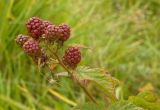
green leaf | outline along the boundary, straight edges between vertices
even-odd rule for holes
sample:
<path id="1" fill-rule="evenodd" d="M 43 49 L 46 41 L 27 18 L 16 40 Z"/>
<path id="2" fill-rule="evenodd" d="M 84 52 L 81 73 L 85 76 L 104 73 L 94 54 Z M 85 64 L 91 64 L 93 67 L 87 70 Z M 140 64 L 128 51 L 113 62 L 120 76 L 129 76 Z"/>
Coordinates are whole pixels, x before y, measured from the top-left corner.
<path id="1" fill-rule="evenodd" d="M 145 110 L 141 108 L 136 106 L 130 102 L 126 101 L 119 101 L 115 103 L 110 105 L 107 110 Z"/>
<path id="2" fill-rule="evenodd" d="M 103 105 L 98 105 L 91 103 L 86 103 L 84 104 L 80 104 L 72 109 L 73 110 L 105 110 L 105 106 Z"/>
<path id="3" fill-rule="evenodd" d="M 134 96 L 130 96 L 129 98 L 129 102 L 130 101 L 136 105 L 142 107 L 146 109 L 153 110 L 160 110 L 160 104 L 156 103 L 149 102 L 144 99 L 140 97 Z"/>
<path id="4" fill-rule="evenodd" d="M 119 81 L 111 76 L 112 75 L 107 74 L 104 69 L 97 68 L 81 67 L 83 66 L 77 68 L 77 74 L 80 80 L 88 80 L 92 82 L 93 82 L 98 85 L 98 86 L 111 100 L 112 101 L 116 100 L 115 95 L 115 91 L 116 87 L 119 83 Z"/>
<path id="5" fill-rule="evenodd" d="M 158 98 L 157 98 L 155 94 L 149 91 L 143 91 L 145 92 L 140 92 L 137 96 L 142 98 L 149 102 L 156 102 Z"/>

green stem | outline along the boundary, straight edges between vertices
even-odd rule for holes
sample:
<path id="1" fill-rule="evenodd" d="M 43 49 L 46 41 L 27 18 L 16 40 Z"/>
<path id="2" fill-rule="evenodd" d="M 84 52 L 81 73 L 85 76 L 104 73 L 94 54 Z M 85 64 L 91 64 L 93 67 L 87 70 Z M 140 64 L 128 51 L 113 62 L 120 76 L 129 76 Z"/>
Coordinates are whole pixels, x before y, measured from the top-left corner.
<path id="1" fill-rule="evenodd" d="M 47 43 L 46 41 L 46 46 L 49 51 L 54 55 L 54 58 L 55 56 L 61 66 L 68 72 L 69 75 L 70 73 L 72 80 L 73 78 L 77 80 L 76 81 L 78 84 L 83 90 L 88 97 L 89 100 L 94 103 L 97 104 L 96 100 L 95 100 L 89 92 L 80 82 L 77 78 L 74 78 L 73 74 L 63 63 L 57 54 L 49 48 Z"/>
<path id="2" fill-rule="evenodd" d="M 96 104 L 97 104 L 96 100 L 92 97 L 88 90 L 82 85 L 78 79 L 74 77 L 72 72 L 69 70 L 68 69 L 63 63 L 60 59 L 56 53 L 54 54 L 57 59 L 58 60 L 60 65 L 70 74 L 72 78 L 76 79 L 76 81 L 86 94 L 88 96 L 89 100 Z"/>

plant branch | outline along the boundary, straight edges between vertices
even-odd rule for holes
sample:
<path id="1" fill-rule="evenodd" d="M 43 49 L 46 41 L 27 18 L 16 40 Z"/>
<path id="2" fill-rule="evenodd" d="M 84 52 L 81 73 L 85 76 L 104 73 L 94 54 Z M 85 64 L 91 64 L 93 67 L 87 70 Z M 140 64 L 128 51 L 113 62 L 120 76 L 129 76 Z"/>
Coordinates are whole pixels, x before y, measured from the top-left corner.
<path id="1" fill-rule="evenodd" d="M 54 54 L 57 59 L 58 60 L 60 65 L 71 75 L 71 77 L 76 79 L 76 81 L 86 94 L 90 100 L 91 101 L 94 103 L 97 103 L 93 97 L 91 95 L 87 89 L 82 85 L 78 79 L 74 77 L 72 72 L 69 70 L 68 69 L 63 63 L 60 59 L 56 53 Z"/>
<path id="2" fill-rule="evenodd" d="M 95 100 L 86 88 L 80 83 L 79 79 L 75 78 L 73 74 L 63 63 L 57 54 L 49 48 L 47 43 L 46 41 L 46 46 L 49 51 L 55 56 L 59 63 L 63 68 L 64 69 L 68 72 L 68 75 L 69 73 L 72 79 L 74 78 L 78 84 L 83 90 L 88 97 L 90 101 L 96 104 L 97 104 L 96 100 Z"/>

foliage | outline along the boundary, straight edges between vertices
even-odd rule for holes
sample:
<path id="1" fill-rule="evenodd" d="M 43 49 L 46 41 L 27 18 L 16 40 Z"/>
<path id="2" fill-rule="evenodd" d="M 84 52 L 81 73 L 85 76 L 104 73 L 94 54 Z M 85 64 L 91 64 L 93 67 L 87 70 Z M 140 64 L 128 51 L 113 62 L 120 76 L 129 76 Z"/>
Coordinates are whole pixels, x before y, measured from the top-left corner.
<path id="1" fill-rule="evenodd" d="M 141 108 L 136 106 L 128 101 L 120 101 L 118 102 L 117 102 L 109 106 L 107 110 L 145 110 Z"/>
<path id="2" fill-rule="evenodd" d="M 77 106 L 72 109 L 74 110 L 105 110 L 105 106 L 103 105 L 97 105 L 90 103 L 86 103 L 84 104 L 80 104 Z"/>
<path id="3" fill-rule="evenodd" d="M 157 101 L 158 98 L 152 93 L 147 91 L 145 92 L 140 93 L 136 96 L 131 96 L 129 97 L 129 101 L 130 101 L 136 105 L 142 107 L 146 109 L 153 110 L 160 110 L 160 103 L 158 102 Z"/>
<path id="4" fill-rule="evenodd" d="M 79 76 L 80 80 L 88 80 L 97 84 L 108 97 L 112 100 L 116 100 L 115 95 L 115 91 L 116 87 L 119 83 L 119 81 L 105 72 L 105 70 L 98 68 L 81 67 L 80 67 L 78 67 L 77 70 L 78 78 Z"/>
<path id="5" fill-rule="evenodd" d="M 159 33 L 160 31 L 159 10 L 160 4 L 159 0 L 136 0 L 87 0 L 89 1 L 83 0 L 0 0 L 0 67 L 0 109 L 3 110 L 9 110 L 7 109 L 16 110 L 26 108 L 26 109 L 51 110 L 68 110 L 72 107 L 48 93 L 48 86 L 55 89 L 59 93 L 64 96 L 77 103 L 86 103 L 83 92 L 76 88 L 68 78 L 62 78 L 58 81 L 46 72 L 45 74 L 38 72 L 36 67 L 29 58 L 24 55 L 16 46 L 14 41 L 15 37 L 18 33 L 25 32 L 24 23 L 30 16 L 38 16 L 52 21 L 58 24 L 63 21 L 64 21 L 71 25 L 73 31 L 72 34 L 71 40 L 66 42 L 66 44 L 73 42 L 85 44 L 90 47 L 92 51 L 82 51 L 84 56 L 80 65 L 88 65 L 91 67 L 107 68 L 113 75 L 123 83 L 123 87 L 121 91 L 124 95 L 123 99 L 127 99 L 129 96 L 137 93 L 139 88 L 148 83 L 152 84 L 154 89 L 158 96 L 160 95 L 159 87 L 160 85 L 159 79 L 160 75 L 160 65 L 159 61 L 160 57 Z"/>

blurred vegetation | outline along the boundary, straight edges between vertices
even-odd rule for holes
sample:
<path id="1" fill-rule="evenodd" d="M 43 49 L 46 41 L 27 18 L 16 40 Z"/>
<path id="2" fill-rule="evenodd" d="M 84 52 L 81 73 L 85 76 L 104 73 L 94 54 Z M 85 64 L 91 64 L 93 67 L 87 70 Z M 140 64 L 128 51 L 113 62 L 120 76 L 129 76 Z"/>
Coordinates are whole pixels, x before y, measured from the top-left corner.
<path id="1" fill-rule="evenodd" d="M 25 110 L 29 109 L 48 110 L 68 110 L 71 106 L 64 101 L 60 100 L 49 93 L 47 87 L 49 86 L 60 94 L 66 97 L 70 100 L 77 103 L 85 103 L 86 101 L 83 91 L 78 88 L 67 78 L 61 78 L 59 82 L 54 83 L 54 80 L 48 79 L 47 73 L 39 73 L 37 67 L 21 50 L 13 41 L 18 33 L 27 34 L 25 26 L 25 21 L 32 16 L 37 16 L 51 21 L 56 24 L 64 22 L 70 25 L 72 29 L 72 37 L 64 44 L 66 45 L 76 43 L 85 45 L 93 49 L 90 51 L 82 50 L 83 56 L 80 65 L 87 65 L 93 67 L 101 67 L 106 69 L 112 73 L 112 75 L 121 80 L 123 84 L 122 90 L 125 99 L 132 94 L 137 94 L 139 90 L 148 84 L 150 84 L 151 88 L 160 96 L 160 84 L 159 80 L 160 76 L 160 11 L 160 0 L 85 0 L 0 0 L 0 110 Z M 96 95 L 96 90 L 90 90 Z M 71 105 L 76 104 L 71 102 Z"/>

